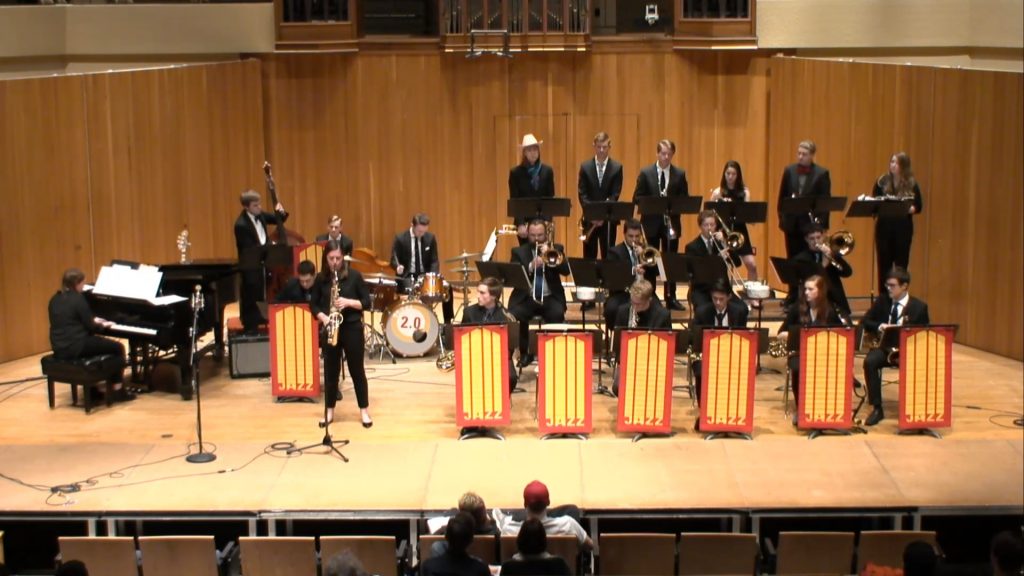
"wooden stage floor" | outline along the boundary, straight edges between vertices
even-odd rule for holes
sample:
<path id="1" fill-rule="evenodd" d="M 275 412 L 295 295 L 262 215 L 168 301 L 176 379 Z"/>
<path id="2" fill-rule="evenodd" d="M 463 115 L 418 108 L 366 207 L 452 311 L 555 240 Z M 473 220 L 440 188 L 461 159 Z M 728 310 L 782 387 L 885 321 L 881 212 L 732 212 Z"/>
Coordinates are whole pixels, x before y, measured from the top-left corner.
<path id="1" fill-rule="evenodd" d="M 896 385 L 884 386 L 886 420 L 865 435 L 809 439 L 787 422 L 781 403 L 781 374 L 760 374 L 757 379 L 754 440 L 704 440 L 692 428 L 696 413 L 685 393 L 673 394 L 673 437 L 631 442 L 631 436 L 614 432 L 615 401 L 600 395 L 594 397 L 595 430 L 589 440 L 539 440 L 534 419 L 534 376 L 525 376 L 521 385 L 531 392 L 513 397 L 513 421 L 503 442 L 486 439 L 458 442 L 454 418 L 454 373 L 437 372 L 433 357 L 368 363 L 373 429 L 361 428 L 350 382 L 346 382 L 333 437 L 352 441 L 342 449 L 351 461 L 346 463 L 317 449 L 291 458 L 267 447 L 277 442 L 318 443 L 323 433 L 317 426 L 322 404 L 272 402 L 268 379 L 230 379 L 228 363 L 202 362 L 204 441 L 216 446 L 216 462 L 190 465 L 183 458 L 195 438 L 195 402 L 183 402 L 176 393 L 155 391 L 128 403 L 98 408 L 90 415 L 70 404 L 69 386 L 58 385 L 56 410 L 47 407 L 45 380 L 0 386 L 0 473 L 26 484 L 0 479 L 0 515 L 239 514 L 327 512 L 414 515 L 453 506 L 461 492 L 475 489 L 491 506 L 520 507 L 523 485 L 536 478 L 548 483 L 554 504 L 577 503 L 586 511 L 717 511 L 924 510 L 952 509 L 966 513 L 1019 513 L 1024 507 L 1024 432 L 1012 424 L 1024 405 L 1023 364 L 957 345 L 954 350 L 953 428 L 942 430 L 945 439 L 896 436 Z M 39 376 L 38 356 L 0 365 L 0 382 Z M 51 494 L 50 487 L 78 482 L 82 491 L 66 496 Z M 779 368 L 782 362 L 765 356 L 764 365 Z M 676 363 L 676 381 L 683 379 L 684 368 Z"/>

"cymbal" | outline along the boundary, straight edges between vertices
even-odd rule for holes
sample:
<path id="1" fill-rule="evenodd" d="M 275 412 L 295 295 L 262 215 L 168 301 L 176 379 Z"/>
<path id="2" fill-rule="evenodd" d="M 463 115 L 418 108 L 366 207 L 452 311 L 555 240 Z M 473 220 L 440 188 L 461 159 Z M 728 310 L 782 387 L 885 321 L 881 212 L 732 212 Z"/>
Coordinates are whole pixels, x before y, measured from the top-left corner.
<path id="1" fill-rule="evenodd" d="M 456 262 L 483 254 L 481 252 L 477 252 L 473 253 L 463 252 L 463 253 L 453 258 L 443 261 L 446 263 L 451 263 Z"/>
<path id="2" fill-rule="evenodd" d="M 478 281 L 470 280 L 453 280 L 448 282 L 450 286 L 457 287 L 465 287 L 463 286 L 474 287 L 480 283 Z"/>
<path id="3" fill-rule="evenodd" d="M 355 258 L 351 256 L 346 255 L 345 257 L 344 255 L 344 261 L 350 262 L 354 262 L 363 264 L 367 264 L 367 262 L 363 260 Z"/>
<path id="4" fill-rule="evenodd" d="M 397 281 L 399 277 L 384 274 L 380 273 L 364 273 L 363 275 L 364 281 L 388 280 Z"/>
<path id="5" fill-rule="evenodd" d="M 450 268 L 449 272 L 454 273 L 459 273 L 463 274 L 472 273 L 476 273 L 477 270 L 467 267 L 451 269 Z"/>

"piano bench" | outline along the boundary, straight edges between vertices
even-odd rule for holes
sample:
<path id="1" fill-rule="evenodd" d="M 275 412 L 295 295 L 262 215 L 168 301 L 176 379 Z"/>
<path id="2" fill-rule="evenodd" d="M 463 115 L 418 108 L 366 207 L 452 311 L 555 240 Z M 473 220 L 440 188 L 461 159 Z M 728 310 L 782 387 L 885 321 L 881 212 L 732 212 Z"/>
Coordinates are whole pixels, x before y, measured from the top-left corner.
<path id="1" fill-rule="evenodd" d="M 125 366 L 124 359 L 115 355 L 103 355 L 73 360 L 59 360 L 51 353 L 40 360 L 43 374 L 47 376 L 48 395 L 49 405 L 52 410 L 55 406 L 55 382 L 71 384 L 72 404 L 78 406 L 78 397 L 77 386 L 83 386 L 84 407 L 87 414 L 92 410 L 92 387 L 105 381 L 105 397 L 107 406 L 111 406 L 113 394 L 113 383 L 120 381 Z"/>

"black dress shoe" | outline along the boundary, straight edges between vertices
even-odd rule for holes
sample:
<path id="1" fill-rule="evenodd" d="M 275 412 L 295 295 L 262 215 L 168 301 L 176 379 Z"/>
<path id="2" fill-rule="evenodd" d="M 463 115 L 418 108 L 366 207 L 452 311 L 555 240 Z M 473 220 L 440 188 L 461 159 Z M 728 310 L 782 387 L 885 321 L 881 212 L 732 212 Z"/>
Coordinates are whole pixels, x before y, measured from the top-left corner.
<path id="1" fill-rule="evenodd" d="M 674 299 L 672 300 L 666 300 L 666 307 L 672 310 L 683 311 L 686 310 L 685 306 L 679 301 Z"/>
<path id="2" fill-rule="evenodd" d="M 596 304 L 593 302 L 583 302 L 581 306 L 581 311 L 585 311 L 592 310 L 596 308 Z"/>
<path id="3" fill-rule="evenodd" d="M 694 429 L 696 432 L 700 432 L 700 419 L 699 417 L 695 420 Z"/>
<path id="4" fill-rule="evenodd" d="M 361 422 L 362 426 L 367 429 L 372 427 L 373 423 L 372 419 L 363 419 Z"/>
<path id="5" fill-rule="evenodd" d="M 521 368 L 525 368 L 534 362 L 534 356 L 529 354 L 521 355 L 518 366 Z"/>
<path id="6" fill-rule="evenodd" d="M 865 421 L 865 426 L 873 426 L 877 424 L 884 419 L 884 411 L 880 406 L 876 406 L 868 417 Z"/>

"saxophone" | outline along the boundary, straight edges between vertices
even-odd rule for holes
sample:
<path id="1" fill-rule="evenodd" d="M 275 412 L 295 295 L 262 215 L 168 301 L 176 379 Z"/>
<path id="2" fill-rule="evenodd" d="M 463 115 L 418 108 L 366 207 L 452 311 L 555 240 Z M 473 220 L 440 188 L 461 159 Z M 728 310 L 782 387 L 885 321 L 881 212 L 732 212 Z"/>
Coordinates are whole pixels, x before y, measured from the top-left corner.
<path id="1" fill-rule="evenodd" d="M 336 301 L 339 297 L 340 293 L 340 286 L 338 272 L 334 271 L 331 288 L 330 299 L 331 304 L 326 327 L 326 336 L 328 343 L 332 346 L 336 346 L 338 341 L 340 327 L 343 321 L 341 308 L 336 305 Z"/>
<path id="2" fill-rule="evenodd" d="M 628 324 L 628 329 L 636 329 L 638 322 L 638 316 L 634 306 L 631 304 L 629 309 Z"/>

